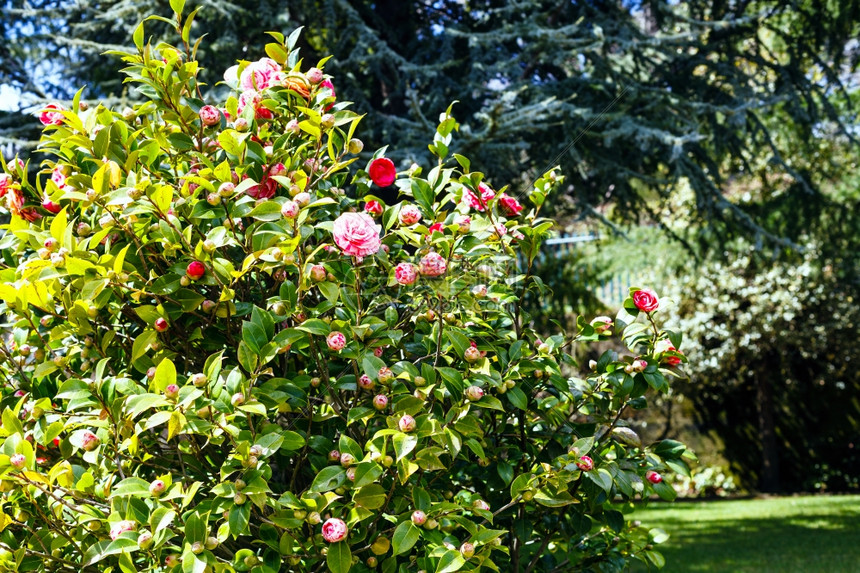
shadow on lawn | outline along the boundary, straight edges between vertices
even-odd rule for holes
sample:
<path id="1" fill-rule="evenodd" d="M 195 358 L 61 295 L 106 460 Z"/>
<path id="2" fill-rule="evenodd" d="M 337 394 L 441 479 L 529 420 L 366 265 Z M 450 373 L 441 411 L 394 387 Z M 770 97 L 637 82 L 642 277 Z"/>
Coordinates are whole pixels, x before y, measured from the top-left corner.
<path id="1" fill-rule="evenodd" d="M 660 527 L 670 534 L 670 540 L 656 548 L 667 558 L 663 573 L 801 573 L 857 573 L 860 569 L 860 528 L 858 522 L 860 506 L 855 502 L 843 508 L 848 514 L 830 514 L 815 507 L 797 508 L 785 515 L 747 516 L 732 517 L 729 504 L 714 511 L 711 504 L 699 504 L 687 509 L 677 507 L 651 508 L 643 518 L 645 526 Z M 636 567 L 633 571 L 645 571 L 644 567 Z"/>

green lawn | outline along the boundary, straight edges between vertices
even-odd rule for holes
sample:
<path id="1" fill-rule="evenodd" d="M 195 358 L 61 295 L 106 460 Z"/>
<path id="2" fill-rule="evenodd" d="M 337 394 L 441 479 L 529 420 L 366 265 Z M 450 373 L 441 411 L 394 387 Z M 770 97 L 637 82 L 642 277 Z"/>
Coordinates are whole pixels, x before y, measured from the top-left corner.
<path id="1" fill-rule="evenodd" d="M 654 504 L 633 514 L 646 526 L 663 528 L 670 536 L 669 541 L 656 547 L 666 558 L 665 573 L 860 573 L 860 495 L 848 496 L 818 496 L 699 502 L 679 502 L 672 504 Z M 645 568 L 634 568 L 638 573 Z"/>

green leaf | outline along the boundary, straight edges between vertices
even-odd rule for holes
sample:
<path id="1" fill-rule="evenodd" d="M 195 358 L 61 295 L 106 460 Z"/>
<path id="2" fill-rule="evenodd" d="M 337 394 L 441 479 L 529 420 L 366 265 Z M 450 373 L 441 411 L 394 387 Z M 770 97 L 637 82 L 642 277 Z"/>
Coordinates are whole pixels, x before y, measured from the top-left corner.
<path id="1" fill-rule="evenodd" d="M 128 416 L 133 419 L 145 411 L 154 408 L 168 405 L 170 402 L 162 395 L 150 393 L 142 394 L 129 396 L 126 400 L 125 408 Z"/>
<path id="2" fill-rule="evenodd" d="M 396 454 L 396 460 L 399 461 L 417 447 L 418 439 L 416 435 L 408 434 L 401 432 L 394 434 L 393 443 Z"/>
<path id="3" fill-rule="evenodd" d="M 557 493 L 554 493 L 546 489 L 541 489 L 534 495 L 534 501 L 542 505 L 549 507 L 560 507 L 575 503 L 577 502 L 568 491 L 564 490 Z"/>
<path id="4" fill-rule="evenodd" d="M 208 512 L 201 517 L 197 512 L 193 512 L 186 520 L 184 531 L 185 531 L 186 540 L 188 543 L 205 542 L 208 534 Z"/>
<path id="5" fill-rule="evenodd" d="M 118 497 L 131 495 L 138 496 L 149 496 L 149 482 L 137 477 L 130 477 L 121 481 L 116 487 L 112 488 L 111 493 L 111 497 Z"/>
<path id="6" fill-rule="evenodd" d="M 673 487 L 668 483 L 665 480 L 657 484 L 651 484 L 654 490 L 660 498 L 666 501 L 673 501 L 676 497 L 676 493 Z"/>
<path id="7" fill-rule="evenodd" d="M 144 35 L 144 31 L 143 22 L 140 22 L 133 33 L 133 41 L 135 45 L 139 50 L 143 48 Z"/>
<path id="8" fill-rule="evenodd" d="M 526 411 L 528 406 L 528 400 L 526 395 L 519 387 L 515 386 L 507 390 L 506 395 L 512 405 L 521 410 Z"/>
<path id="9" fill-rule="evenodd" d="M 185 0 L 170 0 L 169 4 L 171 8 L 178 18 L 180 17 L 183 11 L 185 4 Z"/>
<path id="10" fill-rule="evenodd" d="M 465 560 L 459 551 L 455 550 L 447 550 L 442 556 L 437 567 L 436 573 L 451 573 L 460 570 L 465 563 Z"/>
<path id="11" fill-rule="evenodd" d="M 326 560 L 329 570 L 333 573 L 346 573 L 350 570 L 352 563 L 352 557 L 347 540 L 328 545 L 328 550 Z"/>
<path id="12" fill-rule="evenodd" d="M 393 554 L 396 555 L 407 552 L 413 547 L 420 537 L 420 530 L 409 520 L 400 523 L 395 530 L 392 539 L 392 544 Z"/>
<path id="13" fill-rule="evenodd" d="M 357 493 L 353 496 L 353 501 L 364 508 L 372 510 L 380 508 L 384 505 L 387 495 L 386 491 L 380 484 L 374 483 L 360 488 Z"/>
<path id="14" fill-rule="evenodd" d="M 234 537 L 245 533 L 248 526 L 250 514 L 250 502 L 240 505 L 235 505 L 229 510 L 228 521 L 230 532 Z"/>
<path id="15" fill-rule="evenodd" d="M 346 474 L 345 470 L 339 466 L 327 466 L 320 471 L 314 479 L 310 488 L 310 492 L 321 493 L 330 491 L 335 489 L 344 483 L 346 479 Z"/>
<path id="16" fill-rule="evenodd" d="M 176 383 L 176 367 L 170 359 L 165 358 L 157 366 L 155 375 L 152 382 L 152 387 L 157 391 L 163 392 L 168 385 Z"/>

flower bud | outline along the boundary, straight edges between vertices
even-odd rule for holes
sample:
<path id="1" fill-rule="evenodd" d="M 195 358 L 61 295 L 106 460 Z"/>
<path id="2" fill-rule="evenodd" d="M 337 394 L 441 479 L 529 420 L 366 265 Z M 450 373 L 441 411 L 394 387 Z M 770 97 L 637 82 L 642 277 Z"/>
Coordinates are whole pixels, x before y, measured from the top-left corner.
<path id="1" fill-rule="evenodd" d="M 418 526 L 424 525 L 427 520 L 426 513 L 420 510 L 417 510 L 412 513 L 411 518 L 412 523 Z"/>

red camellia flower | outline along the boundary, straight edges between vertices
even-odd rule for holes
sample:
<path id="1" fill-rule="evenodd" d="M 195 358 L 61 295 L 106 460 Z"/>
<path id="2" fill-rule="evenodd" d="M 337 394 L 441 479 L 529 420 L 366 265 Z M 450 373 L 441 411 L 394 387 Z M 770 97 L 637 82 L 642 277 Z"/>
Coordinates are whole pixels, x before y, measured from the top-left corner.
<path id="1" fill-rule="evenodd" d="M 338 518 L 330 518 L 322 525 L 322 534 L 325 541 L 329 543 L 337 543 L 347 538 L 348 530 L 346 523 L 342 520 Z"/>
<path id="2" fill-rule="evenodd" d="M 635 291 L 632 296 L 634 304 L 640 311 L 647 312 L 651 312 L 657 310 L 659 307 L 659 300 L 655 292 L 648 288 Z"/>
<path id="3" fill-rule="evenodd" d="M 443 233 L 444 235 L 444 227 L 442 222 L 437 222 L 430 226 L 428 230 L 428 235 L 432 235 L 435 232 Z"/>
<path id="4" fill-rule="evenodd" d="M 359 257 L 367 256 L 378 252 L 381 244 L 379 230 L 371 217 L 365 213 L 348 212 L 341 215 L 335 220 L 333 230 L 334 241 L 344 254 Z"/>
<path id="5" fill-rule="evenodd" d="M 516 216 L 523 210 L 523 206 L 514 198 L 503 194 L 499 199 L 499 205 L 501 209 L 506 216 Z"/>
<path id="6" fill-rule="evenodd" d="M 396 175 L 396 170 L 393 162 L 389 158 L 382 157 L 373 160 L 369 166 L 368 173 L 373 183 L 381 187 L 388 187 L 395 181 Z"/>
<path id="7" fill-rule="evenodd" d="M 60 125 L 63 123 L 64 117 L 62 113 L 66 108 L 59 104 L 55 103 L 50 103 L 45 106 L 39 118 L 41 123 L 46 126 L 51 125 Z"/>
<path id="8" fill-rule="evenodd" d="M 655 346 L 655 354 L 659 354 L 667 352 L 681 353 L 672 343 L 669 339 L 663 339 L 665 340 L 658 341 Z M 670 366 L 676 366 L 681 363 L 681 358 L 678 356 L 672 355 L 662 356 L 661 362 Z"/>
<path id="9" fill-rule="evenodd" d="M 42 202 L 42 207 L 51 213 L 56 214 L 60 212 L 62 208 L 59 204 L 55 203 L 49 198 L 45 197 Z"/>
<path id="10" fill-rule="evenodd" d="M 205 274 L 206 270 L 205 266 L 201 262 L 197 261 L 193 261 L 188 264 L 186 271 L 188 278 L 192 280 L 199 280 Z"/>
<path id="11" fill-rule="evenodd" d="M 373 216 L 377 216 L 382 214 L 384 209 L 381 203 L 375 200 L 371 200 L 366 203 L 364 208 L 365 212 Z"/>
<path id="12" fill-rule="evenodd" d="M 260 184 L 252 186 L 245 191 L 248 195 L 256 199 L 268 199 L 275 195 L 279 184 L 273 179 L 267 176 L 264 176 Z"/>

